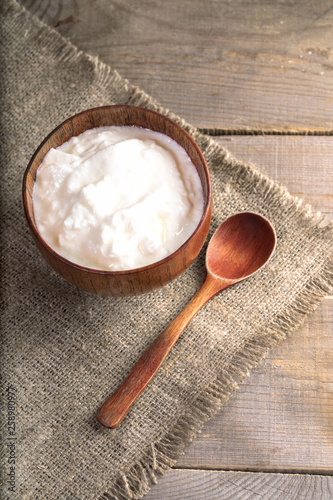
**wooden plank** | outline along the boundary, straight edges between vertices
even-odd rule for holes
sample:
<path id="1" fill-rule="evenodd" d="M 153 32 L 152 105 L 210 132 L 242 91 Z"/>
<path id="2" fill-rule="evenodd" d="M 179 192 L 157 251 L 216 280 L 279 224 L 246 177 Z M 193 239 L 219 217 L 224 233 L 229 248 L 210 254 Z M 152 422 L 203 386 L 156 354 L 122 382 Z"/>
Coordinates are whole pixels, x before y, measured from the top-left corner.
<path id="1" fill-rule="evenodd" d="M 312 205 L 314 211 L 321 211 L 329 221 L 333 221 L 333 137 L 324 136 L 223 136 L 215 138 L 218 143 L 225 148 L 237 158 L 247 163 L 252 163 L 265 175 L 287 188 L 291 194 L 300 198 Z"/>
<path id="2" fill-rule="evenodd" d="M 333 356 L 333 299 L 325 299 L 314 314 L 308 317 L 303 326 L 278 348 L 271 351 L 269 355 L 221 412 L 205 426 L 202 433 L 187 450 L 185 455 L 178 461 L 178 466 L 220 468 L 245 470 L 333 472 L 333 429 L 332 425 L 333 405 Z M 288 188 L 291 193 L 308 201 L 317 210 L 325 214 L 329 220 L 333 221 L 333 170 L 331 166 L 333 162 L 332 137 L 259 136 L 230 136 L 215 138 L 219 143 L 238 158 L 256 165 L 261 172 Z"/>
<path id="3" fill-rule="evenodd" d="M 217 1 L 213 0 L 169 0 L 129 0 L 125 2 L 105 0 L 92 1 L 58 0 L 19 0 L 32 12 L 55 28 L 82 50 L 98 56 L 132 82 L 153 96 L 164 105 L 197 126 L 219 128 L 226 130 L 333 131 L 333 88 L 332 84 L 333 56 L 333 11 L 330 0 L 319 0 L 315 2 L 294 2 L 258 0 Z"/>
<path id="4" fill-rule="evenodd" d="M 179 461 L 177 466 L 226 468 L 245 470 L 314 471 L 333 472 L 333 430 L 332 426 L 333 404 L 333 376 L 331 367 L 333 363 L 333 299 L 326 299 L 320 305 L 316 313 L 307 318 L 302 328 L 296 332 L 279 348 L 272 351 L 264 362 L 234 396 L 228 405 L 215 418 L 208 422 L 202 432 Z M 258 136 L 230 136 L 215 138 L 219 143 L 238 158 L 256 165 L 259 170 L 286 187 L 292 194 L 308 201 L 317 210 L 325 214 L 329 220 L 333 221 L 333 196 L 332 137 Z"/>
<path id="5" fill-rule="evenodd" d="M 333 299 L 324 299 L 316 311 L 305 322 L 303 326 L 279 346 L 271 350 L 269 354 L 216 416 L 206 423 L 202 431 L 187 449 L 185 454 L 178 460 L 177 467 L 262 471 L 333 473 L 333 328 Z"/>
<path id="6" fill-rule="evenodd" d="M 144 498 L 148 500 L 253 500 L 259 499 L 264 500 L 294 500 L 298 499 L 329 500 L 333 499 L 333 477 L 321 476 L 277 474 L 270 474 L 218 471 L 193 471 L 175 470 L 166 474 L 151 490 Z"/>

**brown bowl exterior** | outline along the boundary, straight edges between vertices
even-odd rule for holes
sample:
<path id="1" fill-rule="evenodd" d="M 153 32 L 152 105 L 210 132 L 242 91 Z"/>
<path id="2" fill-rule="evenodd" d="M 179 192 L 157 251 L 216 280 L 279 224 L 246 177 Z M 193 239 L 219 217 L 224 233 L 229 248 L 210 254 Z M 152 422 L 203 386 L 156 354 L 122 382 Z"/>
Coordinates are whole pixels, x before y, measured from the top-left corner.
<path id="1" fill-rule="evenodd" d="M 206 239 L 210 225 L 212 205 L 211 184 L 209 171 L 202 153 L 197 145 L 190 135 L 177 124 L 159 113 L 143 108 L 124 105 L 115 105 L 96 108 L 84 111 L 68 119 L 56 128 L 41 144 L 32 158 L 26 170 L 23 181 L 23 204 L 28 224 L 39 249 L 46 260 L 56 272 L 68 281 L 84 290 L 106 296 L 130 296 L 149 292 L 165 285 L 185 271 L 199 253 Z M 60 256 L 41 238 L 35 222 L 33 206 L 33 191 L 37 170 L 49 150 L 58 147 L 72 137 L 80 134 L 89 129 L 104 126 L 116 125 L 120 126 L 131 125 L 146 128 L 166 134 L 183 147 L 190 157 L 197 170 L 200 177 L 203 189 L 205 202 L 203 215 L 197 228 L 190 238 L 177 250 L 172 254 L 164 259 L 148 266 L 126 271 L 105 271 L 86 268 L 73 263 Z"/>

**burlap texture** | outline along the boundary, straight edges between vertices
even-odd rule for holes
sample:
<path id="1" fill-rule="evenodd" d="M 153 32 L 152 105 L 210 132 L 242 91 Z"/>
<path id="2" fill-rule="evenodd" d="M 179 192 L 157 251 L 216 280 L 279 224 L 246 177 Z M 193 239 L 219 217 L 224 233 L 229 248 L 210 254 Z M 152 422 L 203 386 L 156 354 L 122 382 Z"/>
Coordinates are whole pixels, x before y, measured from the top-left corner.
<path id="1" fill-rule="evenodd" d="M 306 206 L 250 166 L 239 162 L 212 140 L 161 107 L 148 96 L 119 77 L 117 73 L 96 59 L 80 52 L 57 34 L 32 17 L 13 0 L 4 0 L 1 6 L 2 43 L 1 54 L 2 277 L 2 297 L 3 305 L 2 338 L 2 470 L 4 498 L 34 499 L 117 499 L 140 498 L 149 488 L 149 484 L 170 467 L 201 426 L 226 400 L 270 347 L 290 333 L 332 288 L 333 227 L 326 224 Z M 261 213 L 273 222 L 278 236 L 277 252 L 265 269 L 256 276 L 222 293 L 199 312 L 176 345 L 159 373 L 118 428 L 110 432 L 95 422 L 95 412 L 108 395 L 115 390 L 143 351 L 182 309 L 200 285 L 204 275 L 204 249 L 191 268 L 173 283 L 154 293 L 132 298 L 102 298 L 79 290 L 56 275 L 41 258 L 29 233 L 22 209 L 21 188 L 23 173 L 32 154 L 43 138 L 57 125 L 71 115 L 88 108 L 112 103 L 126 103 L 150 107 L 166 114 L 180 123 L 195 137 L 208 162 L 212 177 L 214 206 L 211 231 L 227 216 L 237 211 L 250 210 Z M 8 489 L 10 437 L 15 438 L 15 493 Z M 8 388 L 15 393 L 15 431 L 12 437 L 8 420 Z"/>

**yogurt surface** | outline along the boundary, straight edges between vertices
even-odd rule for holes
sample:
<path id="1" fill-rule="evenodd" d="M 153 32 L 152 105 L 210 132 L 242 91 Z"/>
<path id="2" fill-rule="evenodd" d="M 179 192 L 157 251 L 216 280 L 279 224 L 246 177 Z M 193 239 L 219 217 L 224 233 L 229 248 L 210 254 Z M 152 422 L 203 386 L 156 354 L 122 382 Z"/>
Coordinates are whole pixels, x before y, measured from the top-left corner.
<path id="1" fill-rule="evenodd" d="M 42 237 L 58 254 L 79 265 L 95 269 L 113 271 L 133 269 L 151 264 L 171 254 L 185 242 L 195 230 L 203 213 L 204 200 L 200 177 L 185 150 L 170 138 L 162 134 L 138 127 L 112 127 L 93 128 L 72 139 L 56 149 L 51 149 L 38 169 L 33 198 L 36 223 Z"/>

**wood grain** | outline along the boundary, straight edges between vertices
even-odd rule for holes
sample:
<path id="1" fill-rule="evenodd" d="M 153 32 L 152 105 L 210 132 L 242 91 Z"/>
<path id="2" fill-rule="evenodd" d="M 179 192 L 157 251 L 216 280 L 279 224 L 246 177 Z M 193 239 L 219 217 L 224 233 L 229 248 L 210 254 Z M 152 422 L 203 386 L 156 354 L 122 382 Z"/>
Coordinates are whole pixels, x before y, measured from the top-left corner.
<path id="1" fill-rule="evenodd" d="M 333 317 L 333 299 L 324 299 L 316 312 L 309 317 L 301 328 L 295 332 L 277 348 L 271 350 L 266 359 L 251 374 L 248 380 L 233 396 L 228 403 L 215 417 L 206 423 L 201 433 L 187 449 L 185 455 L 178 460 L 177 467 L 263 471 L 297 472 L 333 474 L 333 341 L 332 333 Z"/>
<path id="2" fill-rule="evenodd" d="M 179 461 L 177 466 L 229 468 L 241 470 L 318 471 L 333 473 L 333 430 L 332 426 L 333 408 L 333 357 L 333 297 L 323 300 L 315 313 L 306 319 L 304 325 L 277 349 L 272 350 L 266 359 L 251 376 L 247 383 L 241 387 L 224 410 L 207 424 L 203 431 Z M 216 138 L 218 142 L 238 158 L 256 165 L 263 173 L 286 187 L 294 195 L 306 200 L 312 204 L 314 210 L 320 210 L 333 222 L 333 198 L 332 194 L 333 178 L 333 137 L 266 136 L 232 136 Z"/>
<path id="3" fill-rule="evenodd" d="M 319 306 L 316 312 L 307 318 L 303 326 L 278 348 L 272 350 L 264 361 L 231 399 L 228 405 L 204 426 L 202 432 L 188 448 L 176 466 L 187 469 L 174 472 L 164 479 L 168 482 L 156 486 L 147 499 L 159 498 L 159 488 L 163 488 L 163 498 L 177 498 L 178 494 L 189 500 L 193 498 L 253 498 L 260 496 L 267 498 L 295 499 L 299 498 L 332 499 L 332 477 L 315 476 L 307 474 L 320 471 L 331 476 L 333 469 L 333 397 L 332 353 L 333 349 L 333 298 L 327 298 Z M 332 192 L 333 180 L 332 167 L 333 158 L 332 137 L 284 137 L 232 136 L 217 138 L 218 142 L 239 158 L 255 164 L 262 172 L 288 188 L 290 192 L 308 200 L 316 210 L 321 210 L 332 222 L 333 218 L 333 201 Z M 270 471 L 265 474 L 232 475 L 228 472 L 194 472 L 188 468 L 219 469 Z M 269 473 L 273 471 L 307 472 L 302 475 L 291 475 Z M 257 489 L 252 488 L 255 482 Z"/>
<path id="4" fill-rule="evenodd" d="M 164 105 L 198 126 L 234 130 L 298 131 L 304 133 L 333 131 L 333 37 L 332 33 L 333 11 L 331 0 L 319 0 L 315 2 L 283 1 L 251 0 L 215 1 L 171 0 L 167 2 L 152 0 L 135 1 L 85 0 L 78 2 L 74 0 L 20 0 L 28 9 L 57 30 L 81 49 L 99 57 L 131 82 L 153 96 Z"/>
<path id="5" fill-rule="evenodd" d="M 296 500 L 300 499 L 313 500 L 331 500 L 333 496 L 333 477 L 319 476 L 280 474 L 272 474 L 214 471 L 187 471 L 177 469 L 163 477 L 144 498 L 148 500 L 255 500 Z"/>
<path id="6" fill-rule="evenodd" d="M 281 185 L 286 187 L 292 195 L 298 197 L 311 205 L 314 211 L 319 211 L 326 216 L 328 221 L 333 221 L 333 137 L 327 136 L 250 136 L 232 136 L 214 137 L 216 141 L 239 159 L 254 165 L 264 174 Z"/>

